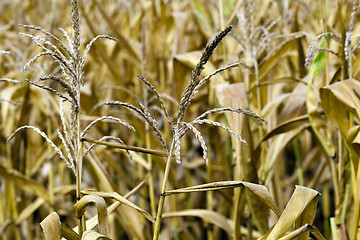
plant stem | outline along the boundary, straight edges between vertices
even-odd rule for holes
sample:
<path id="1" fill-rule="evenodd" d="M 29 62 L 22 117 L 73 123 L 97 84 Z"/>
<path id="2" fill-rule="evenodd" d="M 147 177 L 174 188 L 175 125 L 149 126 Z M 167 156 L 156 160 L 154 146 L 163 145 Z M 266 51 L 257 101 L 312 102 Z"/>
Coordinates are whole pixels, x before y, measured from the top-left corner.
<path id="1" fill-rule="evenodd" d="M 164 175 L 163 182 L 160 199 L 157 213 L 155 226 L 154 231 L 153 240 L 158 240 L 159 238 L 161 222 L 162 218 L 162 214 L 165 200 L 165 193 L 169 175 L 171 165 L 172 157 L 172 153 L 174 149 L 175 143 L 175 139 L 173 139 L 168 156 L 165 171 Z"/>
<path id="2" fill-rule="evenodd" d="M 295 156 L 297 169 L 298 173 L 298 177 L 299 185 L 304 185 L 304 179 L 302 163 L 301 153 L 299 137 L 297 136 L 293 141 Z"/>
<path id="3" fill-rule="evenodd" d="M 77 127 L 77 140 L 76 138 L 78 148 L 77 155 L 76 174 L 76 197 L 77 201 L 80 201 L 81 197 L 81 185 L 82 173 L 83 157 L 82 159 L 83 151 L 83 141 L 80 141 L 80 114 L 79 109 L 76 113 Z M 85 229 L 85 225 L 83 224 L 85 221 L 84 216 L 83 214 L 79 220 L 78 219 L 79 233 L 79 240 L 80 238 L 81 240 L 83 232 L 87 229 Z"/>
<path id="4" fill-rule="evenodd" d="M 251 52 L 253 60 L 255 77 L 256 89 L 256 93 L 257 109 L 258 114 L 261 115 L 262 105 L 260 84 L 259 73 L 259 69 L 258 62 L 256 56 L 256 52 L 255 48 L 251 49 L 252 52 Z M 264 150 L 265 145 L 264 142 L 261 142 L 260 159 L 261 165 L 260 177 L 261 181 L 265 181 L 266 176 L 265 175 L 265 155 L 264 157 L 265 149 Z M 259 140 L 262 141 L 262 140 L 264 136 L 264 131 L 262 126 L 261 124 L 258 128 Z"/>

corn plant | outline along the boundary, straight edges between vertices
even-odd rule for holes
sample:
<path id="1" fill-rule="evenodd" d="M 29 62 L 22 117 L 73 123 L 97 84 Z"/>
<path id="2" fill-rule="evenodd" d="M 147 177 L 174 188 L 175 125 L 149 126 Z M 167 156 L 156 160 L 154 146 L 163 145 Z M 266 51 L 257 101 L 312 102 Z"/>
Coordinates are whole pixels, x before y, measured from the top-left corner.
<path id="1" fill-rule="evenodd" d="M 70 1 L 3 1 L 0 10 L 0 172 L 0 239 L 7 239 L 128 239 L 351 239 L 359 239 L 359 172 L 358 164 L 360 87 L 358 83 L 359 71 L 358 0 L 318 1 L 240 1 L 228 0 L 206 1 L 202 0 L 168 1 L 71 1 L 71 12 L 66 10 Z M 97 41 L 101 37 L 112 41 Z M 30 47 L 34 42 L 39 48 Z"/>

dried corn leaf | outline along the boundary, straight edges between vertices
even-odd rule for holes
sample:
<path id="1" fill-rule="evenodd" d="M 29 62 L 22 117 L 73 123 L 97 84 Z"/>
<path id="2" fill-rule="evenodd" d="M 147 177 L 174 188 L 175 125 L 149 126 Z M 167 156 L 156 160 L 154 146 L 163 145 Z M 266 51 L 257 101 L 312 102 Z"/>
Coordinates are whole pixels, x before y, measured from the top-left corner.
<path id="1" fill-rule="evenodd" d="M 325 67 L 326 59 L 326 53 L 323 51 L 317 53 L 310 68 L 310 78 L 308 84 L 306 103 L 307 110 L 309 117 L 309 121 L 311 125 L 312 129 L 323 148 L 328 156 L 334 156 L 335 152 L 335 148 L 332 142 L 331 134 L 325 121 L 321 114 L 317 111 L 321 108 L 319 101 L 320 97 L 320 90 L 324 85 L 324 81 L 322 76 Z M 320 47 L 324 47 L 326 42 L 324 36 L 319 43 Z"/>
<path id="2" fill-rule="evenodd" d="M 265 141 L 274 136 L 277 135 L 288 132 L 295 129 L 299 128 L 303 128 L 302 129 L 307 127 L 310 126 L 308 119 L 308 115 L 303 115 L 290 120 L 283 123 L 279 125 L 272 130 L 264 137 L 263 141 Z"/>
<path id="3" fill-rule="evenodd" d="M 84 232 L 82 236 L 81 240 L 94 240 L 101 239 L 108 240 L 112 240 L 104 235 L 92 230 L 88 230 Z"/>
<path id="4" fill-rule="evenodd" d="M 331 138 L 331 134 L 325 121 L 321 114 L 318 111 L 319 107 L 319 88 L 316 86 L 314 78 L 308 85 L 308 89 L 306 102 L 307 112 L 308 110 L 309 121 L 314 132 L 322 146 L 328 156 L 334 156 L 335 152 L 335 148 L 332 142 Z"/>
<path id="5" fill-rule="evenodd" d="M 86 228 L 89 229 L 93 229 L 98 223 L 98 218 L 96 214 L 95 216 L 91 217 L 93 218 L 87 220 L 86 223 Z M 129 192 L 125 195 L 124 194 L 124 198 L 128 198 L 129 197 L 135 193 L 144 185 L 145 181 L 144 179 L 142 182 L 141 182 Z M 112 204 L 107 208 L 108 215 L 109 214 L 111 214 L 117 207 L 121 205 L 121 202 L 116 202 Z M 78 228 L 76 227 L 75 226 L 74 231 L 77 231 Z M 84 193 L 85 190 L 81 192 Z"/>
<path id="6" fill-rule="evenodd" d="M 300 97 L 305 99 L 306 95 L 302 93 L 299 93 L 299 89 L 293 89 L 295 90 L 291 93 L 285 93 L 275 97 L 272 101 L 269 101 L 261 111 L 261 116 L 266 119 L 272 114 L 276 113 L 279 106 L 283 103 L 287 103 L 289 101 L 296 99 Z"/>
<path id="7" fill-rule="evenodd" d="M 307 224 L 295 230 L 283 237 L 278 240 L 284 240 L 301 239 L 296 237 L 305 235 L 303 234 L 305 233 L 312 232 L 313 235 L 315 235 L 316 239 L 325 240 L 325 238 L 320 234 L 318 230 L 310 225 Z"/>
<path id="8" fill-rule="evenodd" d="M 85 194 L 90 194 L 93 196 L 98 196 L 104 198 L 112 198 L 134 209 L 140 213 L 151 222 L 155 224 L 155 220 L 149 213 L 142 209 L 137 206 L 128 200 L 126 198 L 115 192 L 100 192 L 88 190 L 85 190 L 81 192 Z"/>
<path id="9" fill-rule="evenodd" d="M 234 223 L 232 219 L 227 218 L 220 214 L 214 211 L 202 209 L 193 209 L 189 210 L 185 210 L 181 211 L 164 213 L 162 218 L 181 217 L 187 217 L 185 216 L 197 217 L 201 218 L 205 221 L 211 223 L 220 228 L 224 230 L 228 235 L 228 236 L 232 236 L 233 234 Z M 256 239 L 260 238 L 261 237 L 260 233 L 256 231 L 252 231 L 252 237 Z M 241 232 L 245 234 L 246 235 L 248 231 L 249 230 L 241 226 Z"/>
<path id="10" fill-rule="evenodd" d="M 355 59 L 353 61 L 352 66 L 353 76 L 355 76 L 359 74 L 360 70 L 360 55 L 358 54 L 357 54 Z"/>
<path id="11" fill-rule="evenodd" d="M 360 100 L 357 96 L 357 93 L 360 93 L 360 84 L 357 80 L 353 79 L 342 81 L 334 84 L 326 86 L 320 89 L 320 95 L 322 102 L 323 107 L 327 117 L 328 117 L 337 124 L 344 137 L 347 133 L 350 127 L 346 109 L 347 108 L 359 118 L 360 114 Z"/>
<path id="12" fill-rule="evenodd" d="M 357 169 L 358 165 L 358 158 L 360 155 L 360 126 L 358 125 L 356 125 L 349 129 L 349 130 L 346 136 L 346 141 L 348 146 L 351 146 L 349 149 L 352 155 L 351 154 L 352 159 L 355 169 Z"/>
<path id="13" fill-rule="evenodd" d="M 20 224 L 29 217 L 44 203 L 45 203 L 45 200 L 42 198 L 38 198 L 30 204 L 23 210 L 22 211 L 18 217 L 15 222 L 17 225 Z"/>
<path id="14" fill-rule="evenodd" d="M 197 14 L 194 15 L 199 19 L 200 24 L 199 25 L 199 26 L 203 31 L 208 39 L 209 38 L 213 35 L 212 28 L 210 22 L 211 22 L 211 18 L 209 15 L 209 9 L 203 4 L 198 0 L 194 0 L 193 3 L 193 5 Z"/>
<path id="15" fill-rule="evenodd" d="M 344 139 L 351 140 L 351 142 L 346 141 L 351 151 L 354 150 L 359 156 L 360 150 L 360 137 L 358 131 L 354 132 L 355 128 L 350 131 L 350 122 L 348 116 L 348 109 L 359 118 L 360 116 L 360 100 L 357 93 L 360 93 L 360 83 L 354 79 L 350 79 L 323 87 L 320 91 L 321 98 L 323 107 L 326 115 L 329 119 L 336 123 Z M 358 159 L 356 156 L 351 158 L 356 170 L 358 163 Z"/>
<path id="16" fill-rule="evenodd" d="M 263 240 L 277 240 L 284 236 L 285 234 L 295 222 L 307 224 L 311 225 L 313 221 L 316 211 L 316 207 L 320 193 L 312 189 L 300 186 L 296 186 L 295 190 L 290 199 L 285 209 L 276 223 L 262 239 Z M 299 239 L 307 239 L 306 234 L 299 237 Z"/>
<path id="17" fill-rule="evenodd" d="M 277 214 L 280 215 L 279 209 L 274 200 L 265 186 L 247 182 L 237 181 L 224 181 L 220 182 L 216 182 L 205 184 L 184 188 L 173 190 L 166 191 L 165 194 L 166 196 L 175 194 L 195 192 L 212 191 L 224 189 L 228 189 L 240 187 L 244 187 L 251 191 L 255 196 L 265 204 Z"/>
<path id="18" fill-rule="evenodd" d="M 112 30 L 112 34 L 115 38 L 119 40 L 119 42 L 123 48 L 123 49 L 134 63 L 135 64 L 139 64 L 141 63 L 139 51 L 140 53 L 140 51 L 135 44 L 131 44 L 125 36 L 120 32 L 118 27 L 114 24 L 111 18 L 106 12 L 103 8 L 102 4 L 99 4 L 99 1 L 94 1 L 95 4 L 99 11 L 111 30 Z M 91 22 L 88 24 L 92 24 Z"/>
<path id="19" fill-rule="evenodd" d="M 252 132 L 251 132 L 249 119 L 243 115 L 226 112 L 225 114 L 230 128 L 246 139 L 248 144 L 243 144 L 233 137 L 232 136 L 233 159 L 235 160 L 234 175 L 234 180 L 242 180 L 250 182 L 258 182 L 257 170 L 256 169 L 257 159 L 252 156 L 254 146 Z M 246 92 L 244 83 L 236 83 L 227 85 L 223 84 L 216 86 L 216 94 L 219 101 L 222 106 L 227 106 L 237 108 L 247 109 L 248 107 Z M 263 233 L 267 231 L 268 227 L 268 219 L 270 211 L 266 205 L 262 202 L 253 194 L 246 194 L 246 197 L 251 210 L 252 218 L 260 232 Z M 238 202 L 241 195 L 235 192 L 234 194 L 235 198 L 234 201 Z M 238 205 L 237 205 L 233 212 L 237 213 L 239 212 Z M 235 221 L 236 225 L 240 224 L 240 221 Z M 235 226 L 236 229 L 239 229 L 239 226 Z"/>
<path id="20" fill-rule="evenodd" d="M 61 234 L 63 238 L 61 239 L 63 240 L 64 238 L 68 240 L 77 240 L 79 239 L 79 235 L 74 231 L 70 228 L 66 226 L 63 224 L 61 224 Z"/>
<path id="21" fill-rule="evenodd" d="M 12 182 L 19 188 L 23 190 L 31 192 L 36 195 L 42 198 L 47 202 L 50 202 L 50 199 L 48 191 L 42 185 L 27 177 L 22 174 L 14 169 L 9 169 L 4 166 L 0 164 L 0 176 L 4 177 L 7 181 L 11 181 Z"/>
<path id="22" fill-rule="evenodd" d="M 271 178 L 272 174 L 270 174 L 276 165 L 280 157 L 279 157 L 288 143 L 301 132 L 306 128 L 306 124 L 304 124 L 299 127 L 295 129 L 281 134 L 274 137 L 266 153 L 265 160 L 265 170 L 266 182 L 268 182 Z M 259 147 L 258 147 L 256 151 L 258 151 Z"/>
<path id="23" fill-rule="evenodd" d="M 49 214 L 40 224 L 43 229 L 43 230 L 45 237 L 46 240 L 60 240 L 61 238 L 61 224 L 60 219 L 57 213 L 55 212 L 53 212 Z"/>
<path id="24" fill-rule="evenodd" d="M 259 71 L 259 78 L 260 80 L 264 78 L 268 73 L 271 69 L 273 69 L 275 65 L 293 50 L 296 49 L 297 45 L 297 40 L 299 37 L 303 37 L 303 34 L 298 34 L 300 35 L 280 45 L 280 46 L 269 53 L 269 56 L 264 59 L 263 60 L 260 64 Z"/>
<path id="25" fill-rule="evenodd" d="M 15 96 L 17 92 L 24 90 L 24 86 L 19 84 L 17 84 L 17 85 L 9 87 L 6 87 L 6 90 L 0 91 L 1 95 L 0 94 L 0 99 L 4 99 L 11 100 L 13 99 L 13 96 Z M 2 122 L 6 122 L 6 121 L 9 117 L 10 110 L 11 104 L 8 102 L 2 102 L 1 105 L 1 110 Z M 5 134 L 9 134 L 11 131 L 11 129 L 8 129 L 5 133 Z"/>
<path id="26" fill-rule="evenodd" d="M 191 69 L 194 69 L 198 63 L 202 55 L 202 52 L 200 51 L 192 51 L 194 52 L 190 52 L 179 54 L 175 56 L 174 57 L 175 60 L 183 64 Z M 202 76 L 206 76 L 212 73 L 217 69 L 211 62 L 207 62 L 205 68 L 202 72 Z M 225 81 L 223 77 L 219 74 L 216 76 L 220 83 Z"/>
<path id="27" fill-rule="evenodd" d="M 108 231 L 107 214 L 107 209 L 105 199 L 96 195 L 87 195 L 83 197 L 74 205 L 74 207 L 76 216 L 79 218 L 83 215 L 85 211 L 87 206 L 91 203 L 95 203 L 97 208 L 98 215 L 99 231 L 102 234 L 107 235 Z"/>
<path id="28" fill-rule="evenodd" d="M 90 153 L 88 156 L 88 167 L 92 168 L 92 178 L 97 179 L 97 183 L 100 191 L 113 192 L 114 190 L 110 181 L 109 178 L 111 176 L 106 170 L 103 165 L 103 164 L 96 154 Z M 120 221 L 128 235 L 138 239 L 144 239 L 142 229 L 137 226 L 142 226 L 143 217 L 138 215 L 139 214 L 134 215 L 132 211 L 128 211 L 128 209 L 122 208 L 118 208 L 119 215 L 124 217 L 125 221 Z M 78 228 L 73 228 L 76 229 Z"/>
<path id="29" fill-rule="evenodd" d="M 164 213 L 162 218 L 179 217 L 190 216 L 197 217 L 201 218 L 207 222 L 211 223 L 219 227 L 225 231 L 228 235 L 228 236 L 232 236 L 233 226 L 233 221 L 214 211 L 202 209 L 193 209 L 189 210 L 186 210 L 174 212 Z"/>

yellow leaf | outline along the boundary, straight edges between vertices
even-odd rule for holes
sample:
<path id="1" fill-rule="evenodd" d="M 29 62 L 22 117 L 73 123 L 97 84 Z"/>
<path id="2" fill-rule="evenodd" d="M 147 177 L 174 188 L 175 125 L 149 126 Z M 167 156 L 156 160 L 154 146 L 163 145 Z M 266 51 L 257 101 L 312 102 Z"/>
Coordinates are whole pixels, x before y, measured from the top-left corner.
<path id="1" fill-rule="evenodd" d="M 288 203 L 285 209 L 276 223 L 262 239 L 263 240 L 277 240 L 284 236 L 285 234 L 295 222 L 305 224 L 311 225 L 313 221 L 316 211 L 316 207 L 320 193 L 312 189 L 300 186 L 296 186 L 295 190 Z M 298 239 L 308 239 L 305 234 Z"/>
<path id="2" fill-rule="evenodd" d="M 240 187 L 244 187 L 251 191 L 260 200 L 270 208 L 277 214 L 280 215 L 280 212 L 274 200 L 265 186 L 257 184 L 247 182 L 239 181 L 223 181 L 219 182 L 215 182 L 184 188 L 174 190 L 166 191 L 164 195 L 170 195 L 182 193 L 199 192 L 208 191 L 212 191 L 224 189 L 228 189 Z"/>
<path id="3" fill-rule="evenodd" d="M 136 210 L 140 213 L 146 218 L 153 223 L 155 223 L 155 219 L 147 212 L 134 204 L 128 200 L 126 198 L 115 192 L 100 192 L 88 190 L 85 190 L 81 192 L 85 194 L 92 194 L 87 196 L 98 196 L 102 198 L 112 198 L 132 208 Z"/>
<path id="4" fill-rule="evenodd" d="M 105 200 L 101 197 L 94 195 L 87 195 L 83 197 L 74 205 L 76 216 L 79 218 L 83 215 L 85 211 L 87 206 L 91 203 L 95 203 L 96 205 L 98 214 L 99 230 L 101 234 L 107 235 L 108 231 L 107 214 L 107 209 Z"/>
<path id="5" fill-rule="evenodd" d="M 102 239 L 107 240 L 111 238 L 106 237 L 106 236 L 99 233 L 95 231 L 91 230 L 88 230 L 84 232 L 82 236 L 81 240 L 93 240 Z"/>
<path id="6" fill-rule="evenodd" d="M 23 190 L 31 192 L 36 195 L 42 198 L 47 202 L 50 202 L 50 198 L 47 190 L 40 184 L 29 178 L 25 176 L 19 172 L 13 169 L 9 169 L 4 166 L 0 164 L 0 176 L 2 176 L 8 181 L 14 182 L 17 187 Z"/>
<path id="7" fill-rule="evenodd" d="M 43 229 L 43 230 L 46 240 L 60 240 L 61 238 L 61 226 L 60 219 L 57 213 L 55 212 L 53 212 L 49 214 L 40 224 Z"/>

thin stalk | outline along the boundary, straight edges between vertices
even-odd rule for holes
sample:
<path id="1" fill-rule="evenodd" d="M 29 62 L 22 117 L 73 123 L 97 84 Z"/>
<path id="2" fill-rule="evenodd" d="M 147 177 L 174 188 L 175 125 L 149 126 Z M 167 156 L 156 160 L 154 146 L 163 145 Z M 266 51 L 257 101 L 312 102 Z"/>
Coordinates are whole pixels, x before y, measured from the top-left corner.
<path id="1" fill-rule="evenodd" d="M 293 141 L 295 156 L 297 169 L 298 173 L 298 177 L 299 185 L 304 185 L 304 181 L 303 170 L 302 163 L 301 152 L 299 139 L 297 136 Z"/>
<path id="2" fill-rule="evenodd" d="M 330 225 L 332 237 L 333 240 L 338 240 L 341 239 L 337 236 L 339 236 L 337 226 L 336 221 L 334 217 L 330 218 Z"/>
<path id="3" fill-rule="evenodd" d="M 218 0 L 219 18 L 220 25 L 220 29 L 224 29 L 225 28 L 224 13 L 223 4 L 223 0 Z M 223 44 L 219 47 L 221 47 L 223 57 L 223 61 L 224 63 L 228 62 L 228 58 L 226 52 L 226 46 L 227 45 Z M 229 73 L 228 72 L 224 72 L 225 79 L 228 79 L 229 75 Z"/>
<path id="4" fill-rule="evenodd" d="M 255 77 L 256 88 L 256 92 L 257 110 L 258 114 L 261 114 L 262 107 L 261 98 L 260 84 L 259 73 L 259 69 L 258 62 L 257 62 L 255 49 L 256 48 L 252 49 L 252 56 L 253 60 Z M 262 141 L 261 146 L 260 160 L 261 164 L 260 179 L 263 181 L 265 181 L 265 167 L 264 146 L 265 146 L 263 142 Z M 262 125 L 261 124 L 258 128 L 259 134 L 259 138 L 260 142 L 263 138 L 264 136 L 264 133 Z"/>
<path id="5" fill-rule="evenodd" d="M 243 196 L 244 196 L 242 188 L 236 188 L 235 190 L 234 188 L 235 198 L 234 217 L 234 235 L 233 239 L 235 240 L 240 239 L 241 234 L 240 221 L 240 209 Z"/>
<path id="6" fill-rule="evenodd" d="M 249 212 L 250 216 L 248 222 L 251 227 L 253 222 L 256 227 L 257 227 L 258 231 L 260 231 L 262 233 L 266 232 L 266 229 L 263 229 L 258 218 L 257 217 L 255 213 L 257 210 L 253 205 L 253 203 L 252 203 L 249 191 L 246 188 L 245 193 L 250 213 Z M 249 227 L 248 233 L 249 239 L 252 239 L 252 228 Z"/>
<path id="7" fill-rule="evenodd" d="M 330 166 L 332 180 L 334 187 L 335 202 L 335 206 L 338 206 L 340 200 L 339 197 L 339 189 L 337 175 L 336 167 L 333 159 L 332 158 L 328 158 Z"/>
<path id="8" fill-rule="evenodd" d="M 240 222 L 240 217 L 241 199 L 243 195 L 243 190 L 240 188 L 236 189 L 234 189 L 234 199 L 235 203 L 234 212 L 234 238 L 232 239 L 236 240 L 240 238 L 241 233 Z M 244 177 L 244 170 L 243 172 L 244 163 L 243 165 L 244 160 L 241 154 L 241 150 L 240 145 L 233 137 L 232 139 L 233 145 L 235 149 L 233 149 L 234 154 L 235 154 L 234 158 L 236 159 L 236 164 L 234 170 L 234 180 L 238 181 L 242 181 Z"/>
<path id="9" fill-rule="evenodd" d="M 5 201 L 5 196 L 3 191 L 0 191 L 0 225 L 3 226 L 4 226 L 5 220 L 6 222 L 5 211 L 4 212 L 5 208 L 6 210 L 5 205 L 3 201 Z M 1 182 L 0 187 L 2 188 L 4 184 L 4 182 Z M 6 238 L 5 234 L 2 235 L 4 236 L 0 239 L 4 239 L 5 240 Z"/>
<path id="10" fill-rule="evenodd" d="M 206 205 L 208 210 L 212 211 L 214 207 L 213 191 L 208 191 L 206 194 Z M 207 168 L 206 169 L 207 178 L 207 182 L 212 182 L 213 166 L 213 164 L 211 160 L 209 159 Z M 207 237 L 208 240 L 212 240 L 214 239 L 214 235 L 212 230 L 210 228 L 210 223 L 207 221 L 206 221 Z M 208 152 L 211 153 L 211 145 L 209 144 L 208 148 Z M 212 116 L 209 116 L 209 119 L 214 120 Z M 209 129 L 208 135 L 211 136 L 210 129 Z"/>
<path id="11" fill-rule="evenodd" d="M 207 209 L 211 211 L 212 211 L 214 207 L 213 191 L 209 191 L 206 193 L 206 197 L 207 203 L 206 201 Z M 211 182 L 212 176 L 212 163 L 210 160 L 207 167 L 207 182 Z M 214 239 L 213 232 L 209 229 L 211 228 L 207 228 L 207 238 L 208 240 L 212 240 Z M 210 148 L 207 150 L 211 151 Z M 209 227 L 209 223 L 207 223 L 208 225 Z"/>
<path id="12" fill-rule="evenodd" d="M 83 141 L 80 141 L 80 112 L 78 111 L 76 112 L 77 124 L 77 140 L 76 138 L 78 148 L 77 155 L 76 174 L 76 197 L 77 201 L 80 201 L 81 197 L 81 185 L 82 173 L 83 159 L 82 154 L 83 156 Z M 86 231 L 84 223 L 85 222 L 84 215 L 82 215 L 78 221 L 79 231 L 79 239 L 83 238 L 82 237 L 83 232 Z"/>
<path id="13" fill-rule="evenodd" d="M 340 220 L 340 224 L 345 224 L 346 220 L 347 212 L 347 207 L 348 203 L 351 193 L 351 187 L 350 189 L 351 182 L 350 182 L 346 184 L 345 191 L 345 195 L 344 197 L 342 210 Z"/>
<path id="14" fill-rule="evenodd" d="M 151 174 L 149 174 L 148 187 L 150 203 L 150 207 L 152 216 L 155 217 L 156 211 L 154 192 L 154 188 L 152 170 L 152 156 L 147 154 L 146 158 L 149 166 L 149 170 L 147 171 Z M 146 17 L 143 17 L 142 24 L 141 32 L 142 40 L 142 72 L 145 79 L 147 78 L 147 64 L 146 49 L 147 51 L 146 44 L 146 26 L 147 22 L 146 21 Z M 146 121 L 145 126 L 145 144 L 147 149 L 151 149 L 150 128 L 149 124 Z M 144 88 L 143 94 L 144 102 L 145 107 L 148 108 L 149 107 L 148 98 L 148 93 L 147 88 Z"/>
<path id="15" fill-rule="evenodd" d="M 164 58 L 165 60 L 165 54 L 164 47 L 166 43 L 164 37 L 161 37 L 160 42 L 161 42 L 160 46 L 161 50 L 159 54 L 160 59 L 159 62 L 159 66 L 160 84 L 160 88 L 161 90 L 165 90 L 167 86 L 166 85 L 166 74 L 165 63 L 166 65 Z M 161 36 L 166 36 L 164 25 L 160 27 Z"/>
<path id="16" fill-rule="evenodd" d="M 155 226 L 154 231 L 153 240 L 158 240 L 159 238 L 161 223 L 163 210 L 165 199 L 165 193 L 167 185 L 170 170 L 172 158 L 172 153 L 174 149 L 175 143 L 175 139 L 173 139 L 168 156 L 164 175 L 163 182 L 160 199 L 157 213 Z"/>
<path id="17" fill-rule="evenodd" d="M 152 170 L 153 172 L 152 165 L 152 157 L 149 153 L 147 156 L 147 161 L 149 165 L 149 172 L 150 174 L 148 182 L 149 186 L 149 191 L 150 207 L 152 215 L 153 216 L 155 216 L 156 212 L 155 199 L 154 192 L 154 188 Z M 151 143 L 150 139 L 149 126 L 150 125 L 146 124 L 146 146 L 149 150 L 151 147 Z"/>
<path id="18" fill-rule="evenodd" d="M 5 189 L 5 194 L 7 197 L 6 201 L 9 206 L 8 209 L 9 213 L 8 215 L 14 223 L 18 216 L 18 211 L 16 201 L 16 191 L 14 182 L 6 181 Z M 19 240 L 21 239 L 20 228 L 18 227 L 14 224 L 12 224 L 11 227 L 15 235 L 15 239 Z M 10 153 L 10 147 L 8 144 L 7 147 L 8 168 L 11 169 L 13 168 L 13 164 L 11 158 L 12 160 Z M 10 202 L 8 201 L 11 200 Z"/>
<path id="19" fill-rule="evenodd" d="M 50 166 L 48 179 L 49 183 L 48 188 L 49 188 L 50 202 L 50 211 L 54 211 L 54 175 L 54 170 L 53 161 L 49 161 Z M 50 118 L 47 118 L 47 122 L 48 136 L 52 135 L 51 134 L 51 127 Z M 51 150 L 51 146 L 49 145 L 48 144 L 48 149 Z"/>
<path id="20" fill-rule="evenodd" d="M 324 218 L 323 221 L 323 232 L 324 236 L 328 238 L 330 235 L 330 222 L 329 224 L 330 215 L 331 203 L 330 205 L 331 198 L 329 186 L 330 185 L 329 182 L 325 182 L 323 186 L 322 197 L 322 202 L 323 204 L 321 206 Z"/>
<path id="21" fill-rule="evenodd" d="M 354 204 L 353 213 L 351 221 L 350 230 L 350 240 L 356 240 L 357 238 L 358 232 L 358 228 L 360 216 L 360 168 L 359 166 L 356 174 L 357 178 L 355 184 L 355 188 L 354 186 L 355 192 L 353 193 L 354 199 Z"/>
<path id="22" fill-rule="evenodd" d="M 342 137 L 339 129 L 338 132 L 338 153 L 339 157 L 338 172 L 339 173 L 338 177 L 338 181 L 342 187 L 342 183 L 341 185 L 344 170 L 344 166 L 345 166 L 343 150 Z"/>
<path id="23" fill-rule="evenodd" d="M 252 240 L 252 234 L 253 230 L 252 225 L 252 219 L 251 215 L 247 216 L 246 217 L 246 222 L 248 230 L 248 240 Z"/>

